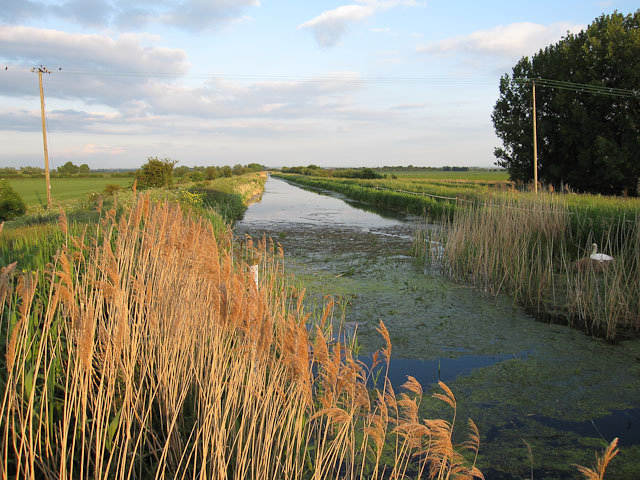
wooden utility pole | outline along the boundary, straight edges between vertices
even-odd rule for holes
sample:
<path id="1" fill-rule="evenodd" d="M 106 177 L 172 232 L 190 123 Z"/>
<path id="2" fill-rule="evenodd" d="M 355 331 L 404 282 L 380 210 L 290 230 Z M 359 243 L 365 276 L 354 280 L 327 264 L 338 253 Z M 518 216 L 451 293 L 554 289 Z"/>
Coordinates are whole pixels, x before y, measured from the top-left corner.
<path id="1" fill-rule="evenodd" d="M 51 72 L 41 65 L 40 67 L 31 69 L 32 72 L 38 72 L 39 80 L 39 85 L 41 104 L 41 113 L 44 149 L 45 171 L 46 187 L 47 197 L 47 205 L 50 210 L 52 207 L 52 201 L 50 179 L 49 164 L 48 159 L 47 138 L 46 134 L 45 111 L 44 96 L 43 91 L 42 74 L 46 73 L 50 74 Z"/>
<path id="2" fill-rule="evenodd" d="M 534 190 L 537 195 L 538 189 L 538 178 L 537 155 L 537 138 L 536 115 L 536 86 L 535 81 L 532 81 L 533 105 L 533 142 L 534 164 Z"/>

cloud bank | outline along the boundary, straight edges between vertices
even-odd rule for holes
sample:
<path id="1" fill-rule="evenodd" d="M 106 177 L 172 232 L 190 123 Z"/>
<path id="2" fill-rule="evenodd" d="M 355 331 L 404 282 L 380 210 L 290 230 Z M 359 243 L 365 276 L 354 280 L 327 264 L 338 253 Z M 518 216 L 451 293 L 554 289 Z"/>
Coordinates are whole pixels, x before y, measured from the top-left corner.
<path id="1" fill-rule="evenodd" d="M 560 22 L 549 25 L 544 25 L 527 22 L 499 26 L 488 30 L 480 30 L 465 36 L 452 37 L 444 40 L 417 47 L 419 53 L 439 55 L 449 55 L 459 53 L 486 55 L 511 59 L 526 55 L 530 55 L 550 44 L 556 43 L 569 32 L 576 33 L 586 27 Z"/>

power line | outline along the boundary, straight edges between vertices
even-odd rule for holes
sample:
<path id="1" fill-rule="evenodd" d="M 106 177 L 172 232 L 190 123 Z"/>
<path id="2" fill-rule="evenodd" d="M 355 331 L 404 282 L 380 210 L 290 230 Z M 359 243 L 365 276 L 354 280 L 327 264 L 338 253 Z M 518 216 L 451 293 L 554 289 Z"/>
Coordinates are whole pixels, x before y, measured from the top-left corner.
<path id="1" fill-rule="evenodd" d="M 203 79 L 208 80 L 216 78 L 243 81 L 262 81 L 271 82 L 302 81 L 306 82 L 325 81 L 344 81 L 356 84 L 386 84 L 393 85 L 397 84 L 440 85 L 466 85 L 470 84 L 485 85 L 496 85 L 499 80 L 498 77 L 487 77 L 467 75 L 439 76 L 360 76 L 347 73 L 343 74 L 319 75 L 315 76 L 309 75 L 282 75 L 257 73 L 253 74 L 234 74 L 214 72 L 206 73 L 181 73 L 143 70 L 131 71 L 123 71 L 86 69 L 60 68 L 60 75 L 68 75 L 112 77 L 156 78 L 179 79 Z"/>
<path id="2" fill-rule="evenodd" d="M 578 83 L 558 80 L 537 78 L 516 78 L 514 83 L 525 85 L 535 84 L 537 86 L 586 93 L 619 97 L 640 97 L 640 91 L 599 85 Z"/>

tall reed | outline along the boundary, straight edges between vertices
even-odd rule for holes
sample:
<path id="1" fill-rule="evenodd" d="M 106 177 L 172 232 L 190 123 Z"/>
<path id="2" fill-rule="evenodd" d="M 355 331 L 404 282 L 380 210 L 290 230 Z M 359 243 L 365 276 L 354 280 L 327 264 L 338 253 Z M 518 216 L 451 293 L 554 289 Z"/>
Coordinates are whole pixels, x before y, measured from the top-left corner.
<path id="1" fill-rule="evenodd" d="M 366 389 L 374 367 L 388 368 L 392 348 L 384 324 L 378 328 L 386 344 L 368 371 L 328 328 L 308 329 L 302 298 L 290 299 L 283 272 L 282 250 L 265 239 L 246 246 L 244 254 L 234 255 L 230 234 L 215 234 L 210 224 L 187 216 L 178 205 L 151 202 L 148 196 L 137 197 L 129 211 L 117 219 L 114 209 L 105 213 L 93 231 L 73 236 L 68 230 L 65 215 L 61 216 L 62 247 L 46 268 L 46 275 L 17 271 L 15 262 L 0 270 L 0 335 L 5 349 L 0 369 L 0 479 L 220 478 L 403 478 L 407 473 L 434 478 L 483 478 L 474 463 L 480 443 L 477 428 L 471 423 L 469 440 L 460 446 L 452 443 L 456 406 L 455 395 L 442 383 L 436 396 L 452 408 L 452 420 L 419 420 L 417 413 L 423 389 L 410 377 L 402 394 L 396 395 L 386 375 L 379 390 Z M 260 265 L 260 279 L 257 286 L 245 260 Z M 381 462 L 383 451 L 390 452 L 392 462 Z"/>
<path id="2" fill-rule="evenodd" d="M 613 225 L 598 238 L 588 237 L 586 244 L 580 244 L 583 234 L 577 234 L 571 225 L 575 220 L 561 198 L 546 194 L 535 197 L 471 207 L 457 211 L 453 219 L 442 228 L 427 234 L 423 232 L 414 244 L 415 253 L 435 261 L 437 252 L 451 274 L 470 281 L 477 287 L 492 294 L 507 293 L 517 301 L 539 313 L 563 317 L 567 322 L 614 339 L 621 329 L 640 330 L 640 232 L 638 218 Z M 602 264 L 589 259 L 591 244 L 595 239 L 604 250 L 614 254 L 614 261 L 609 264 Z M 437 244 L 441 249 L 426 248 Z"/>

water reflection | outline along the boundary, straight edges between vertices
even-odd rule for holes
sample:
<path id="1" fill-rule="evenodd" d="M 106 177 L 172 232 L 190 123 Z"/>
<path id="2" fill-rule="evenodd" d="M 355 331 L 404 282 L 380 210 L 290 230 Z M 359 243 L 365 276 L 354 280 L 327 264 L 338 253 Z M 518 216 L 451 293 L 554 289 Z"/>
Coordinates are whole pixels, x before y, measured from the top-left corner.
<path id="1" fill-rule="evenodd" d="M 252 229 L 266 228 L 270 230 L 281 227 L 287 224 L 302 224 L 318 226 L 347 226 L 351 228 L 367 229 L 380 227 L 399 226 L 404 222 L 388 216 L 384 217 L 363 209 L 359 209 L 332 195 L 320 195 L 316 192 L 294 186 L 280 179 L 270 178 L 265 187 L 264 196 L 268 197 L 268 201 L 263 201 L 253 205 L 246 212 L 239 229 L 243 229 L 250 225 Z"/>

